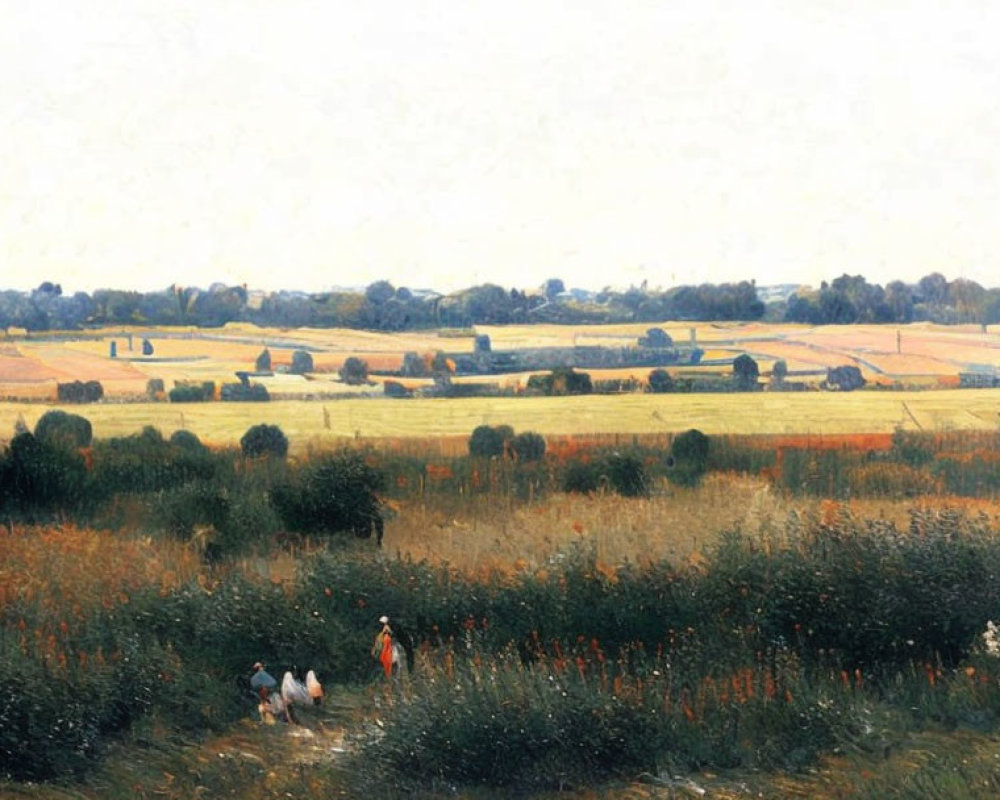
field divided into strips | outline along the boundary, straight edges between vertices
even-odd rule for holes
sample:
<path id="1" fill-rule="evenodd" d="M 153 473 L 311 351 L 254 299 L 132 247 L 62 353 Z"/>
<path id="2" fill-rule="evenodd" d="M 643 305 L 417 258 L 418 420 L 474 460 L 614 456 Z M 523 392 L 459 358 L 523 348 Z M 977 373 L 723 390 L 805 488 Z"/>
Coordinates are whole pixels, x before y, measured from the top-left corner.
<path id="1" fill-rule="evenodd" d="M 451 436 L 466 436 L 479 424 L 510 424 L 518 431 L 565 435 L 593 433 L 642 434 L 671 433 L 695 427 L 708 434 L 742 433 L 783 434 L 889 433 L 898 426 L 913 430 L 996 430 L 1000 421 L 1000 393 L 993 390 L 943 390 L 912 392 L 701 394 L 652 395 L 644 394 L 550 398 L 392 399 L 368 398 L 325 401 L 273 401 L 269 403 L 102 403 L 84 406 L 58 406 L 84 415 L 93 423 L 95 437 L 126 435 L 152 424 L 167 435 L 184 427 L 210 444 L 233 445 L 250 426 L 263 422 L 281 426 L 295 448 L 339 442 L 346 437 L 370 439 Z M 7 437 L 21 415 L 30 427 L 51 405 L 33 403 L 1 403 L 0 408 L 0 435 Z"/>
<path id="2" fill-rule="evenodd" d="M 211 442 L 231 443 L 251 424 L 261 421 L 281 423 L 298 442 L 353 437 L 465 435 L 479 423 L 504 424 L 548 434 L 591 432 L 629 433 L 670 432 L 696 427 L 707 432 L 825 433 L 890 431 L 896 426 L 930 429 L 993 429 L 999 420 L 990 392 L 950 392 L 825 394 L 692 395 L 391 401 L 381 398 L 381 385 L 350 387 L 338 381 L 336 371 L 351 354 L 365 359 L 372 369 L 396 370 L 407 352 L 472 351 L 474 333 L 489 335 L 494 350 L 549 346 L 630 346 L 651 327 L 662 327 L 679 345 L 695 340 L 711 364 L 670 367 L 675 376 L 696 377 L 729 372 L 728 361 L 745 351 L 757 360 L 765 378 L 779 358 L 808 382 L 821 381 L 827 367 L 855 363 L 871 383 L 937 387 L 956 385 L 961 370 L 1000 368 L 1000 329 L 971 326 L 823 326 L 670 322 L 581 327 L 552 325 L 480 326 L 474 331 L 386 333 L 337 329 L 263 329 L 241 323 L 217 329 L 114 329 L 0 341 L 0 398 L 0 419 L 37 418 L 45 407 L 14 402 L 54 399 L 56 382 L 100 380 L 108 400 L 142 398 L 149 378 L 161 378 L 168 390 L 178 381 L 233 382 L 238 371 L 253 371 L 257 355 L 267 346 L 276 371 L 290 364 L 295 349 L 308 349 L 316 369 L 308 376 L 280 374 L 259 379 L 279 401 L 265 406 L 120 404 L 85 408 L 100 435 L 126 434 L 150 423 L 166 431 L 185 426 Z M 523 388 L 531 374 L 456 377 L 456 382 L 480 381 Z M 588 371 L 594 379 L 629 378 L 645 381 L 646 367 Z M 286 405 L 284 398 L 327 397 L 313 405 Z M 144 358 L 141 350 L 144 337 L 153 343 L 154 354 Z M 370 395 L 356 401 L 328 399 L 334 395 Z M 428 380 L 406 379 L 407 386 L 427 385 Z M 118 357 L 109 356 L 114 341 Z"/>
<path id="3" fill-rule="evenodd" d="M 282 386 L 280 392 L 325 393 L 351 391 L 336 380 L 336 372 L 348 356 L 361 357 L 373 370 L 390 371 L 400 368 L 405 353 L 429 354 L 439 350 L 472 352 L 475 334 L 488 334 L 494 350 L 551 347 L 589 346 L 630 347 L 651 327 L 662 327 L 679 346 L 696 342 L 706 363 L 698 366 L 679 364 L 672 370 L 704 374 L 726 372 L 729 361 L 744 352 L 756 358 L 765 377 L 779 358 L 785 360 L 790 370 L 808 381 L 820 380 L 828 366 L 857 364 L 867 379 L 881 384 L 954 385 L 961 370 L 1000 367 L 1000 331 L 972 326 L 810 326 L 757 323 L 646 323 L 592 326 L 533 325 L 481 326 L 472 331 L 386 333 L 340 329 L 265 329 L 246 324 L 232 324 L 216 329 L 170 328 L 105 329 L 76 334 L 55 334 L 0 342 L 0 397 L 31 398 L 53 394 L 56 381 L 100 380 L 109 396 L 127 396 L 142 392 L 148 378 L 161 378 L 169 389 L 178 380 L 234 381 L 234 372 L 253 370 L 257 355 L 267 346 L 276 370 L 289 366 L 295 349 L 309 350 L 316 370 L 310 378 L 320 385 Z M 527 375 L 474 377 L 507 385 L 525 382 Z M 616 371 L 612 377 L 645 377 L 649 369 Z M 146 358 L 140 350 L 145 337 L 153 344 L 154 353 Z M 112 342 L 118 350 L 116 359 L 110 356 Z"/>

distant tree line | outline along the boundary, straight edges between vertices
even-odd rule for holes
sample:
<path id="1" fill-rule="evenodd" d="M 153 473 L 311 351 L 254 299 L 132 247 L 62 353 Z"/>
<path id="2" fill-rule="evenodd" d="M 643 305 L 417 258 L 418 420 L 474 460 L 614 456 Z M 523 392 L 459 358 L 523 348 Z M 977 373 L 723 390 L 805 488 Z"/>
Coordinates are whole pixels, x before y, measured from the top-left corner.
<path id="1" fill-rule="evenodd" d="M 933 273 L 921 278 L 915 285 L 893 280 L 884 287 L 869 283 L 860 275 L 843 275 L 829 283 L 823 282 L 818 290 L 801 290 L 791 295 L 780 310 L 784 312 L 777 318 L 787 322 L 818 324 L 903 323 L 926 321 L 944 324 L 972 323 L 983 325 L 1000 323 L 1000 288 L 987 289 L 973 281 L 961 278 L 949 282 L 941 273 Z"/>
<path id="2" fill-rule="evenodd" d="M 208 289 L 175 286 L 148 293 L 109 289 L 63 295 L 61 285 L 46 281 L 30 292 L 0 291 L 0 328 L 24 328 L 30 331 L 75 330 L 95 326 L 132 325 L 192 325 L 211 328 L 235 321 L 282 327 L 339 327 L 391 331 L 447 327 L 463 328 L 478 324 L 545 323 L 588 324 L 682 320 L 714 321 L 762 319 L 817 324 L 937 322 L 991 324 L 1000 322 L 1000 289 L 987 289 L 972 280 L 950 280 L 934 272 L 911 284 L 893 280 L 884 287 L 870 283 L 862 276 L 845 274 L 815 289 L 797 289 L 786 299 L 764 304 L 753 281 L 678 286 L 663 290 L 641 286 L 619 291 L 607 288 L 598 292 L 566 289 L 561 279 L 550 279 L 536 290 L 507 289 L 495 284 L 482 284 L 448 294 L 397 287 L 382 279 L 362 291 L 342 290 L 308 293 L 291 291 L 253 292 L 244 287 L 213 283 Z"/>

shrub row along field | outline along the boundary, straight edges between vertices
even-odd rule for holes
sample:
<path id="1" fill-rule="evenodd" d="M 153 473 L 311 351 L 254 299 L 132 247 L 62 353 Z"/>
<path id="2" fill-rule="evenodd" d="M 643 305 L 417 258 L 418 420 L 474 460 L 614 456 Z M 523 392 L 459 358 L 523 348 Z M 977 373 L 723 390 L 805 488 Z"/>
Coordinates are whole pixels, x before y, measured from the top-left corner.
<path id="1" fill-rule="evenodd" d="M 71 519 L 81 524 L 170 535 L 199 545 L 210 558 L 242 554 L 266 546 L 278 533 L 317 536 L 346 532 L 381 542 L 387 521 L 398 515 L 454 512 L 475 519 L 477 509 L 513 522 L 518 509 L 563 493 L 664 499 L 701 482 L 705 475 L 742 475 L 755 485 L 747 499 L 753 503 L 775 502 L 757 492 L 775 488 L 793 496 L 839 499 L 988 498 L 1000 491 L 1000 433 L 923 434 L 898 430 L 890 436 L 793 438 L 710 437 L 694 428 L 671 437 L 569 439 L 548 440 L 539 433 L 479 424 L 466 439 L 466 455 L 436 456 L 416 449 L 377 449 L 364 442 L 335 451 L 311 450 L 289 460 L 290 441 L 279 425 L 259 424 L 246 429 L 238 448 L 209 449 L 190 430 L 175 430 L 168 438 L 151 426 L 132 436 L 95 439 L 88 418 L 52 410 L 39 419 L 32 433 L 25 424 L 0 455 L 0 510 L 8 520 L 32 523 Z M 585 524 L 577 519 L 572 525 L 581 535 Z"/>
<path id="2" fill-rule="evenodd" d="M 172 580 L 136 573 L 123 565 L 143 543 L 102 534 L 106 568 L 95 586 L 90 565 L 72 555 L 88 547 L 94 533 L 17 528 L 0 536 L 3 561 L 26 568 L 51 561 L 50 586 L 80 587 L 81 597 L 51 598 L 46 587 L 6 580 L 0 615 L 0 679 L 25 699 L 0 709 L 0 760 L 7 778 L 38 780 L 89 770 L 113 737 L 152 714 L 163 728 L 191 736 L 217 729 L 250 712 L 249 665 L 262 658 L 276 670 L 311 664 L 329 686 L 368 680 L 372 618 L 388 609 L 417 645 L 416 666 L 406 701 L 383 711 L 386 737 L 358 756 L 357 781 L 373 776 L 403 788 L 483 784 L 521 789 L 552 787 L 647 771 L 742 767 L 797 768 L 833 747 L 885 748 L 906 729 L 967 724 L 994 731 L 1000 719 L 1000 664 L 980 635 L 1000 607 L 1000 531 L 977 518 L 943 512 L 914 514 L 908 529 L 838 515 L 828 522 L 803 518 L 788 531 L 788 547 L 767 547 L 734 531 L 696 567 L 659 562 L 607 572 L 586 552 L 567 556 L 540 571 L 477 577 L 419 562 L 322 553 L 303 559 L 296 581 L 282 587 L 232 568 L 191 576 L 178 553 L 161 557 L 174 563 Z"/>

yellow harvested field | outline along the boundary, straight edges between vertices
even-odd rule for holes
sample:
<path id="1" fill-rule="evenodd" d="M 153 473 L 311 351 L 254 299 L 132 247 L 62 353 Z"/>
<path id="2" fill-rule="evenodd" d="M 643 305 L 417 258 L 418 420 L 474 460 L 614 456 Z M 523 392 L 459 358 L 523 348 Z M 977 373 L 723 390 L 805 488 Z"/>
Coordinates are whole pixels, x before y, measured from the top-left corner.
<path id="1" fill-rule="evenodd" d="M 65 378 L 59 371 L 32 358 L 23 356 L 19 351 L 13 354 L 7 352 L 0 355 L 0 382 L 25 384 L 54 381 Z"/>
<path id="2" fill-rule="evenodd" d="M 267 403 L 104 403 L 76 406 L 10 402 L 0 403 L 0 432 L 8 436 L 20 414 L 31 427 L 48 408 L 57 407 L 88 417 L 98 437 L 131 434 L 150 424 L 167 434 L 184 427 L 217 446 L 235 444 L 250 425 L 265 423 L 280 425 L 295 448 L 335 443 L 347 438 L 466 436 L 479 424 L 509 424 L 519 431 L 535 431 L 544 434 L 618 433 L 668 433 L 697 428 L 708 434 L 737 433 L 787 434 L 886 433 L 897 428 L 936 430 L 995 430 L 1000 422 L 1000 391 L 970 390 L 885 391 L 728 394 L 629 394 L 549 398 L 393 399 L 374 397 L 308 401 L 274 401 Z"/>
<path id="3" fill-rule="evenodd" d="M 65 376 L 64 380 L 72 380 L 75 375 L 84 375 L 79 380 L 118 380 L 137 379 L 143 376 L 129 362 L 96 355 L 55 344 L 50 345 L 23 347 L 22 351 L 26 357 L 51 369 L 60 375 Z"/>

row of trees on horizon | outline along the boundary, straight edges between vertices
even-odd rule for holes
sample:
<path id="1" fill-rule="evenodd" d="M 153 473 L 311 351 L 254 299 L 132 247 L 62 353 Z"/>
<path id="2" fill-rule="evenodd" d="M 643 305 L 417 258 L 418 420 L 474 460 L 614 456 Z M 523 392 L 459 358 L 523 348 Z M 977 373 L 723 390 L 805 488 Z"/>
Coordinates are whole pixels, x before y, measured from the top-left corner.
<path id="1" fill-rule="evenodd" d="M 22 328 L 29 331 L 72 330 L 111 325 L 191 325 L 210 328 L 235 321 L 282 327 L 338 327 L 393 331 L 492 324 L 556 323 L 597 324 L 675 320 L 698 321 L 767 321 L 818 324 L 897 323 L 924 321 L 946 324 L 971 323 L 983 325 L 1000 323 L 1000 288 L 987 288 L 963 278 L 952 280 L 933 272 L 913 284 L 893 280 L 884 287 L 847 273 L 817 288 L 791 285 L 762 293 L 753 282 L 685 285 L 662 289 L 643 286 L 620 290 L 568 290 L 561 279 L 550 279 L 536 290 L 507 289 L 489 282 L 448 294 L 397 287 L 382 279 L 361 290 L 335 290 L 311 293 L 288 291 L 263 292 L 217 283 L 205 288 L 172 286 L 160 291 L 144 292 L 108 289 L 64 295 L 60 285 L 47 281 L 30 291 L 0 290 L 0 328 Z"/>

